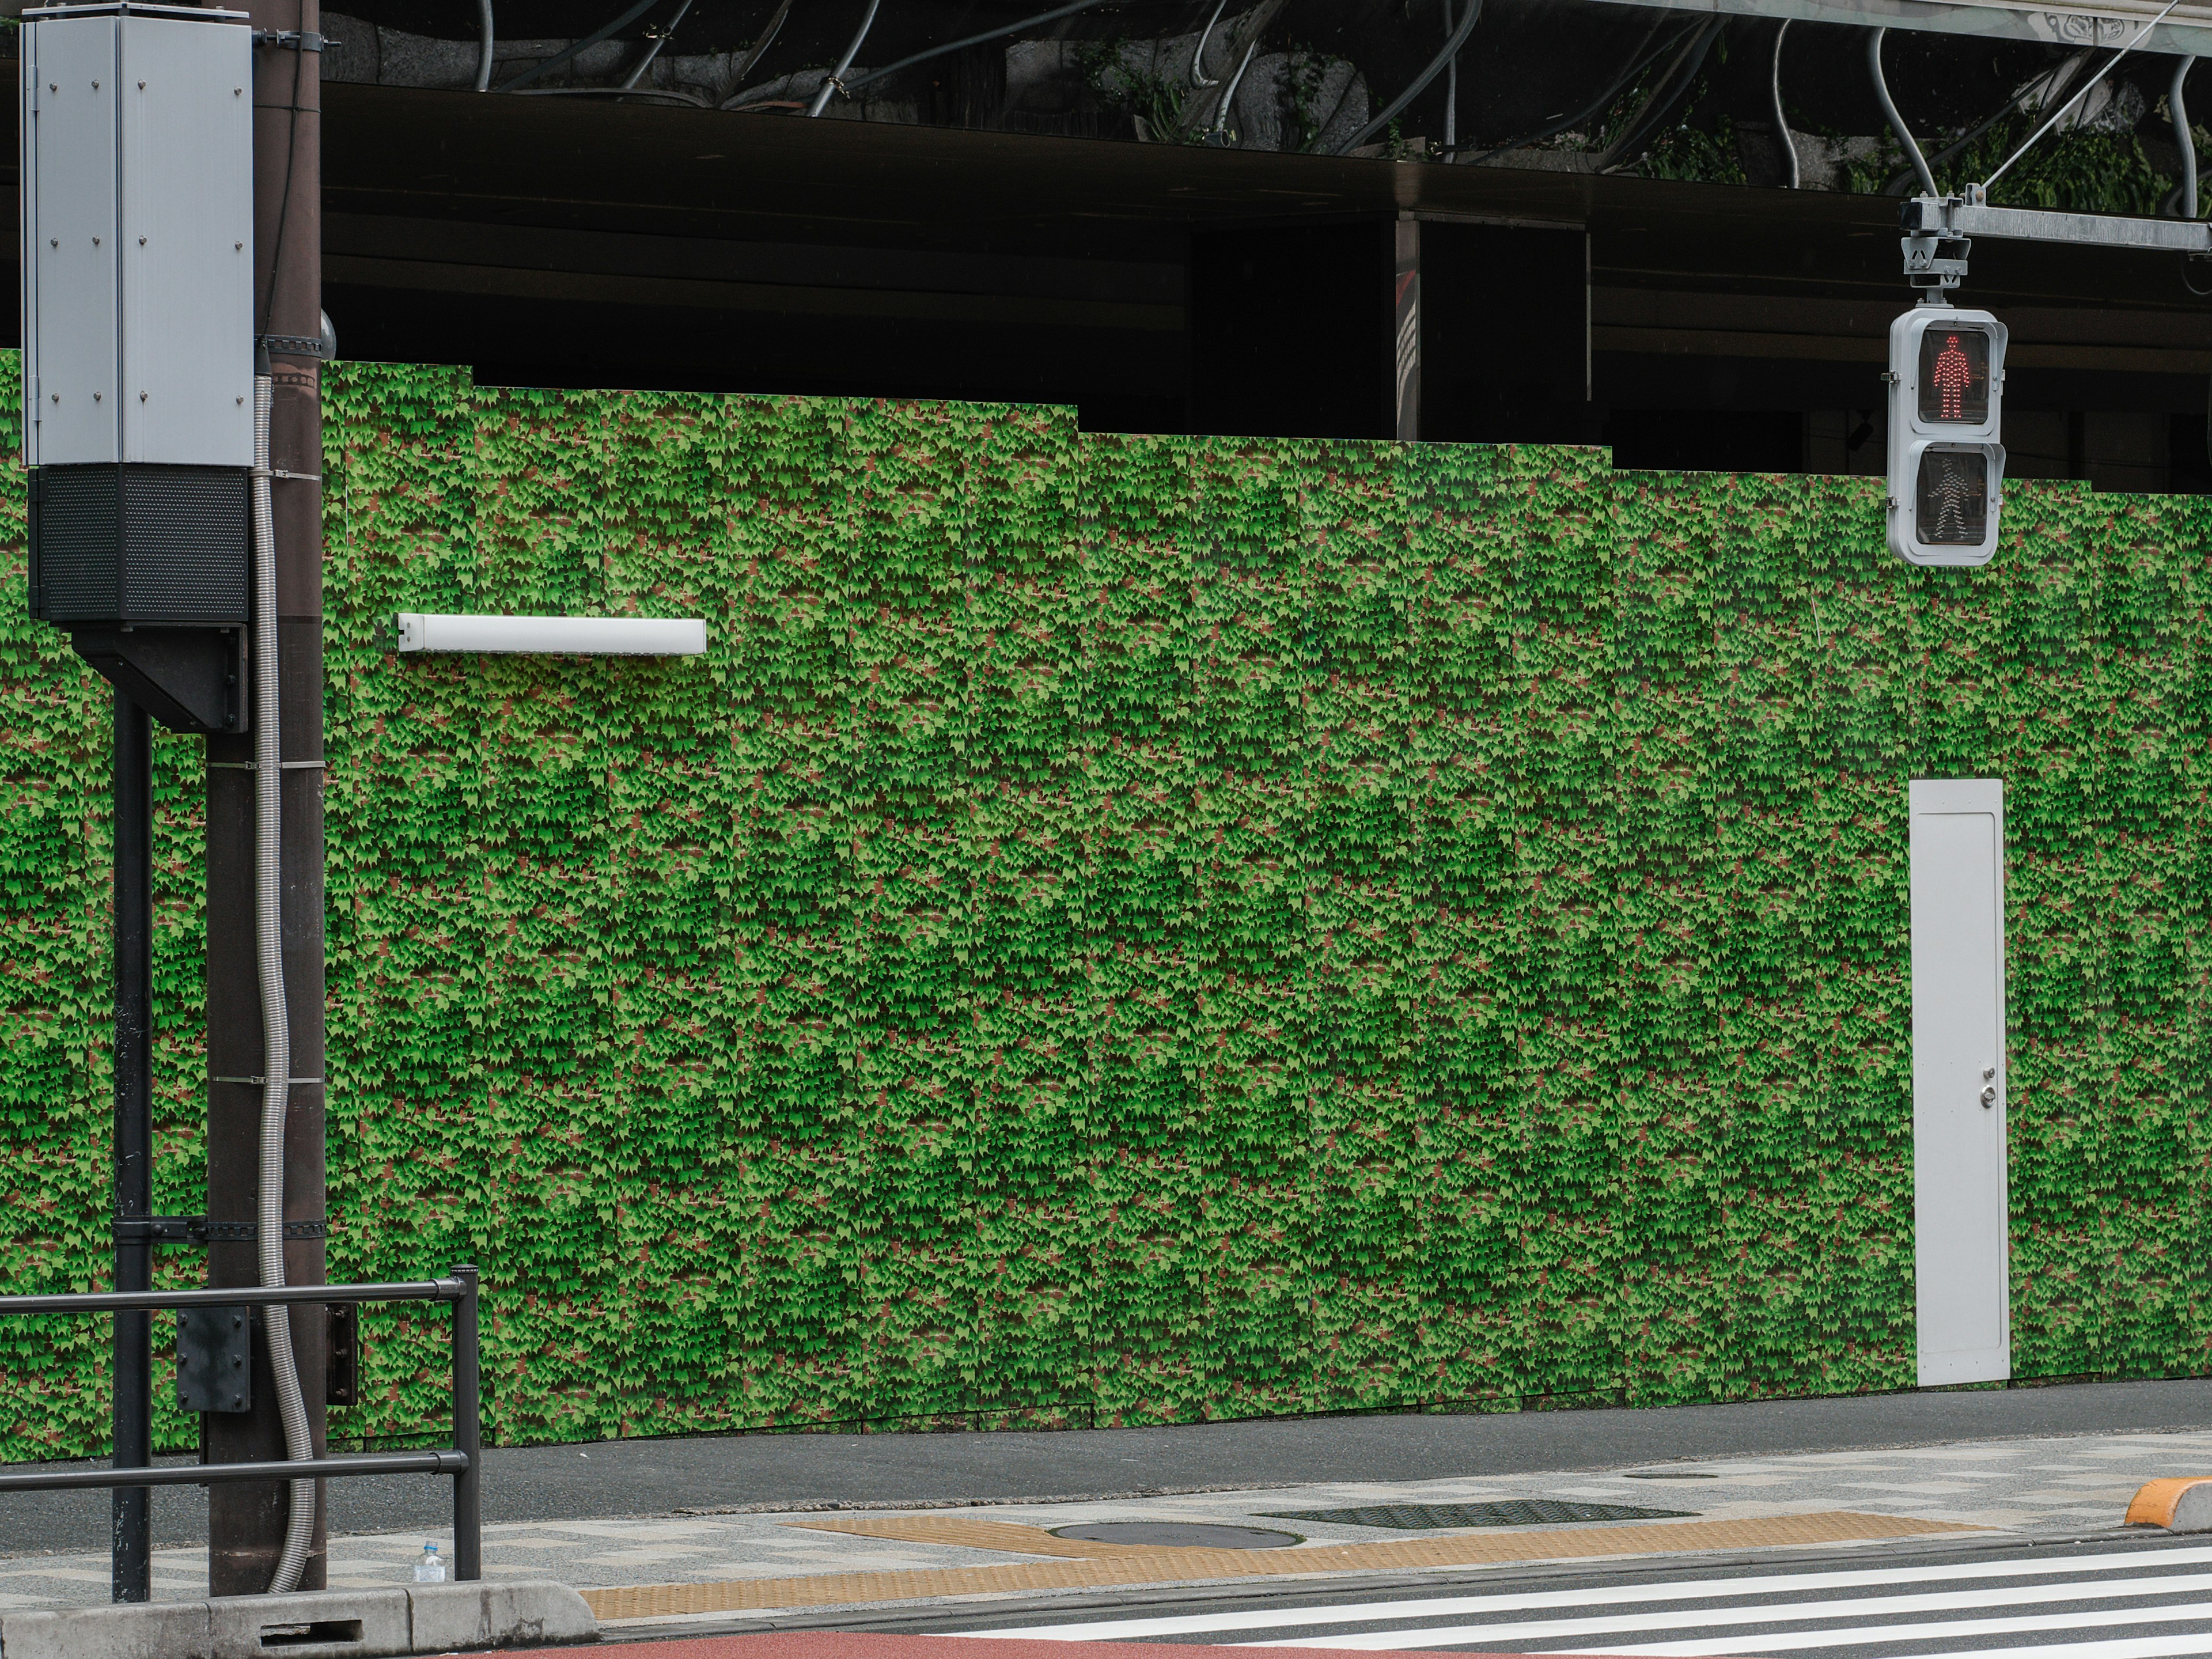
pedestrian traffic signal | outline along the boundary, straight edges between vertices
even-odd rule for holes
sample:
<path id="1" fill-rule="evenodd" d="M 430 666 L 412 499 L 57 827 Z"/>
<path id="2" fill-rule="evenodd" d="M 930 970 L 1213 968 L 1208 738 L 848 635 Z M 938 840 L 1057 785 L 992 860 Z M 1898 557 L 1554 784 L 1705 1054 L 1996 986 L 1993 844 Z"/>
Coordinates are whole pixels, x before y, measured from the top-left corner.
<path id="1" fill-rule="evenodd" d="M 1924 303 L 1895 319 L 1891 330 L 1888 404 L 1888 542 L 1892 550 L 1907 562 L 1923 565 L 1975 566 L 1989 561 L 1996 544 L 2005 453 L 2000 440 L 2006 327 L 1987 313 Z"/>

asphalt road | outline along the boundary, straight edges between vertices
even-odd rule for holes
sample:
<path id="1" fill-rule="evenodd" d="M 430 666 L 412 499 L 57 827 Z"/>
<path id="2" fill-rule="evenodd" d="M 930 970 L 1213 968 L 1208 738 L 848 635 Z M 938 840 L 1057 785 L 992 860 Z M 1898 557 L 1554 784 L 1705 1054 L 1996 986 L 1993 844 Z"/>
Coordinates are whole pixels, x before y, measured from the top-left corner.
<path id="1" fill-rule="evenodd" d="M 732 1506 L 794 1507 L 814 1504 L 903 1505 L 960 1500 L 1056 1498 L 1345 1480 L 1393 1481 L 1550 1470 L 1613 1468 L 1677 1459 L 1904 1446 L 1980 1438 L 2212 1428 L 2212 1382 L 2174 1381 L 1905 1394 L 1723 1406 L 1452 1415 L 1404 1414 L 1243 1421 L 1158 1429 L 932 1433 L 779 1433 L 491 1449 L 485 1462 L 487 1522 L 596 1518 Z M 106 1493 L 0 1494 L 0 1553 L 104 1549 L 108 1536 Z M 348 1533 L 410 1529 L 450 1513 L 449 1482 L 429 1476 L 332 1482 L 333 1526 Z M 169 1489 L 155 1493 L 156 1545 L 191 1544 L 204 1539 L 204 1501 L 196 1491 Z"/>

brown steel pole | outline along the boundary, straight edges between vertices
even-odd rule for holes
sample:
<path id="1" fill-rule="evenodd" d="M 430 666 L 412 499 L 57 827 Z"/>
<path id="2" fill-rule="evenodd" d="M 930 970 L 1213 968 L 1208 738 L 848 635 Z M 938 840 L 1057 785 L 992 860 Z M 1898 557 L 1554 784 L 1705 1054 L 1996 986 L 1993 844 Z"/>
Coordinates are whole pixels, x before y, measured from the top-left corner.
<path id="1" fill-rule="evenodd" d="M 283 959 L 292 1050 L 284 1212 L 289 1223 L 318 1224 L 284 1246 L 289 1283 L 325 1283 L 324 861 L 321 781 L 323 752 L 319 485 L 282 474 L 321 474 L 319 368 L 313 358 L 281 349 L 273 353 L 272 461 L 283 755 L 282 863 Z M 208 887 L 207 1008 L 210 1074 L 208 1176 L 210 1285 L 250 1285 L 257 1278 L 253 1241 L 261 1090 L 249 1080 L 263 1074 L 263 1048 L 253 940 L 253 774 L 251 736 L 210 737 L 207 793 Z M 319 55 L 297 41 L 319 29 L 319 0 L 250 0 L 254 29 L 291 33 L 293 41 L 256 46 L 253 95 L 257 331 L 265 336 L 312 338 L 320 335 Z M 211 1486 L 210 1489 L 210 1589 L 217 1595 L 265 1590 L 285 1535 L 286 1492 L 281 1483 Z M 252 1411 L 206 1416 L 209 1462 L 279 1459 L 285 1454 L 265 1343 L 256 1335 Z M 319 1303 L 295 1305 L 291 1323 L 316 1456 L 325 1455 L 326 1316 Z M 325 1505 L 319 1497 L 313 1547 L 300 1588 L 325 1586 Z M 242 1237 L 222 1237 L 226 1224 L 245 1224 Z"/>

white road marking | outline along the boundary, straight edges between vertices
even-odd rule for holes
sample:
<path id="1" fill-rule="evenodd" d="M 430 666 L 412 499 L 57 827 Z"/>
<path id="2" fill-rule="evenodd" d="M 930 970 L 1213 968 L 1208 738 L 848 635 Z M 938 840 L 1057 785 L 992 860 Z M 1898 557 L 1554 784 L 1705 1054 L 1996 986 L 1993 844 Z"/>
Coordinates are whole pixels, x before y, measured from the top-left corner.
<path id="1" fill-rule="evenodd" d="M 1619 1656 L 1723 1656 L 1882 1644 L 1923 1642 L 1952 1636 L 1975 1637 L 2112 1627 L 2115 1623 L 2203 1622 L 2212 1619 L 2212 1604 L 2199 1603 L 2179 1607 L 2092 1612 L 1984 1620 L 1848 1627 L 1814 1632 L 1792 1632 L 1723 1639 L 1574 1650 L 1584 1654 Z M 2212 1651 L 2212 1630 L 2193 1638 L 2205 1650 Z M 2043 1649 L 2032 1646 L 2014 1650 L 2017 1653 L 2040 1654 Z M 1787 1622 L 1789 1609 L 1778 1609 L 1779 1621 Z"/>
<path id="2" fill-rule="evenodd" d="M 2087 1572 L 2140 1571 L 2148 1565 L 2212 1565 L 2212 1547 L 2154 1551 L 2137 1550 L 2067 1559 L 2010 1559 L 1941 1566 L 1905 1567 L 1616 1585 L 1589 1589 L 1274 1607 L 1238 1612 L 1047 1625 L 959 1632 L 971 1637 L 1017 1639 L 1101 1640 L 1301 1626 L 1379 1620 L 1400 1620 L 1695 1599 L 1784 1595 L 1798 1592 L 2013 1577 L 2072 1575 Z"/>
<path id="3" fill-rule="evenodd" d="M 2212 1573 L 2167 1577 L 1905 1595 L 1808 1601 L 1786 1601 L 1728 1609 L 1705 1608 L 1670 1613 L 1637 1612 L 1592 1619 L 1522 1623 L 1504 1622 L 1362 1632 L 1346 1636 L 1285 1638 L 1248 1644 L 1261 1647 L 1302 1647 L 1383 1650 L 1400 1648 L 1416 1638 L 1424 1645 L 1457 1645 L 1483 1640 L 1519 1640 L 1643 1630 L 1690 1629 L 1835 1619 L 1868 1619 L 1905 1614 L 2147 1595 L 2212 1593 Z M 2136 1610 L 2116 1610 L 2086 1616 L 2119 1624 L 2138 1616 Z M 1697 1647 L 1698 1652 L 1724 1650 L 1709 1644 Z M 2212 1613 L 2200 1602 L 2191 1613 Z M 1377 1607 L 1376 1617 L 1389 1616 Z"/>
<path id="4" fill-rule="evenodd" d="M 2212 1638 L 2193 1634 L 2167 1637 L 2119 1638 L 2099 1643 L 2051 1644 L 1919 1656 L 1917 1659 L 2191 1659 L 2194 1656 L 2212 1655 Z"/>

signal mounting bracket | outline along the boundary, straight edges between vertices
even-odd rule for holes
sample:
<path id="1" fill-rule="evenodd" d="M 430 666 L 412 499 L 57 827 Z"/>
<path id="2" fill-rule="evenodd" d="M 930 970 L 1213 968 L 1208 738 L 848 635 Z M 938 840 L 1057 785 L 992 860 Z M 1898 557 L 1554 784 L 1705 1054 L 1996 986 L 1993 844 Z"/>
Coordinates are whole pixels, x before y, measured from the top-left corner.
<path id="1" fill-rule="evenodd" d="M 2193 258 L 2212 258 L 2212 224 L 2199 221 L 2151 219 L 1989 205 L 1983 186 L 1970 185 L 1961 195 L 1912 198 L 1901 204 L 1900 222 L 1905 277 L 1924 298 L 1936 300 L 1964 280 L 1972 238 L 1981 237 L 2136 251 L 2179 252 Z"/>

